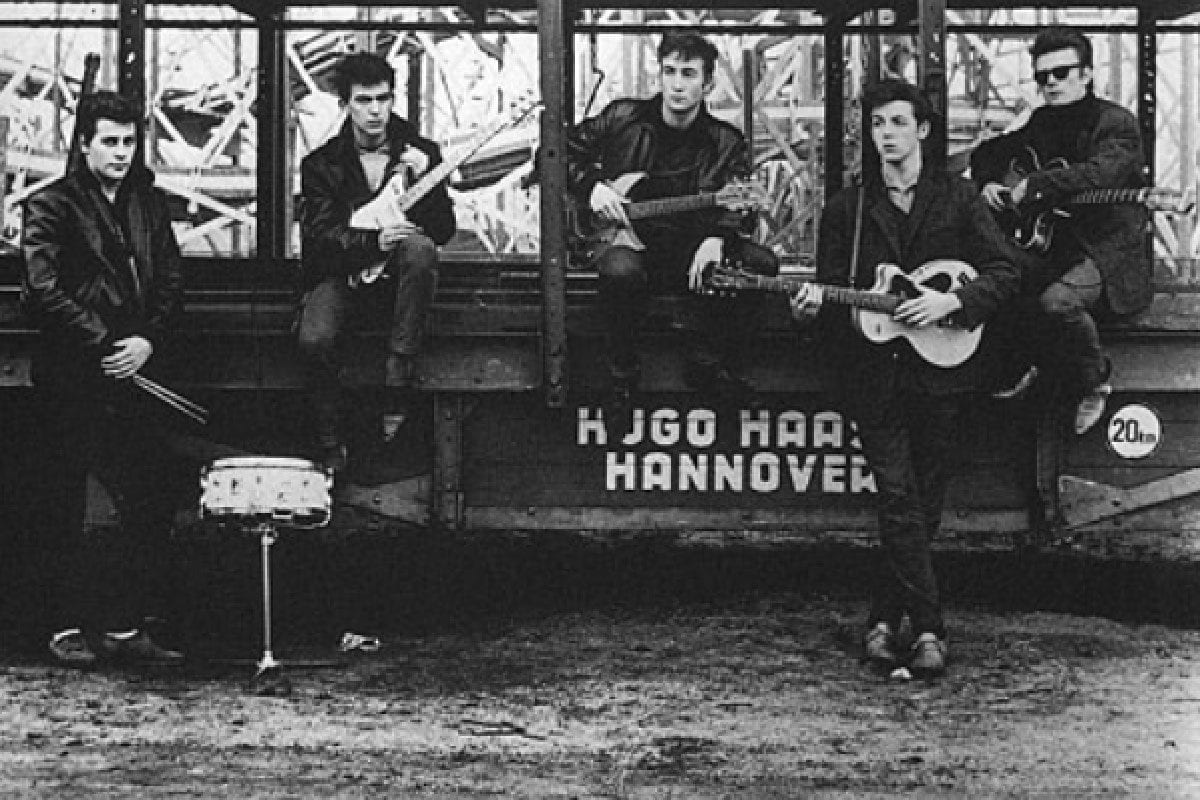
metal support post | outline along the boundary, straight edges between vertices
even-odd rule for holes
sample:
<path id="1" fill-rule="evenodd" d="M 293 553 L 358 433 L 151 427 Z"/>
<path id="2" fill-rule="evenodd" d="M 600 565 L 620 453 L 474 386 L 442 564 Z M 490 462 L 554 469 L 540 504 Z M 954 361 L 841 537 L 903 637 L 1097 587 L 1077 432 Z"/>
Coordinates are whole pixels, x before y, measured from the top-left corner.
<path id="1" fill-rule="evenodd" d="M 573 24 L 573 3 L 560 0 L 539 0 L 539 52 L 544 106 L 541 117 L 540 180 L 541 284 L 543 311 L 542 347 L 545 399 L 549 407 L 563 406 L 568 386 L 565 276 L 568 258 L 564 201 L 567 193 L 565 144 L 567 126 L 573 122 L 574 112 L 571 79 Z"/>
<path id="2" fill-rule="evenodd" d="M 462 526 L 463 507 L 462 464 L 463 450 L 464 400 L 461 394 L 439 393 L 434 394 L 435 442 L 434 484 L 432 488 L 432 520 L 446 527 L 457 528 Z"/>
<path id="3" fill-rule="evenodd" d="M 824 186 L 826 199 L 831 197 L 843 187 L 844 159 L 845 101 L 844 34 L 844 20 L 839 16 L 830 18 L 823 32 L 825 65 L 825 103 L 826 107 L 825 128 L 825 163 Z"/>
<path id="4" fill-rule="evenodd" d="M 259 19 L 258 124 L 257 170 L 257 254 L 260 259 L 274 261 L 285 257 L 287 237 L 288 170 L 287 165 L 289 120 L 287 67 L 282 10 L 274 10 Z"/>

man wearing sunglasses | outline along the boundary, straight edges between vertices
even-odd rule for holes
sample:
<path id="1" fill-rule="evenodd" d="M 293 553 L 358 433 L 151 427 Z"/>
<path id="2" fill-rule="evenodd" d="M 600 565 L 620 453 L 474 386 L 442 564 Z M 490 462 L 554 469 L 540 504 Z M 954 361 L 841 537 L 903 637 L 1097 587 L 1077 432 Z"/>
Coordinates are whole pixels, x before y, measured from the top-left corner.
<path id="1" fill-rule="evenodd" d="M 1142 185 L 1145 160 L 1137 119 L 1126 109 L 1092 93 L 1093 61 L 1091 42 L 1076 30 L 1050 29 L 1038 35 L 1031 48 L 1035 79 L 1045 100 L 1021 129 L 981 144 L 971 158 L 972 174 L 986 203 L 996 212 L 1023 215 L 1031 208 L 1064 210 L 1070 215 L 1057 221 L 1045 255 L 1028 252 L 1022 261 L 1024 298 L 1013 307 L 1014 324 L 999 334 L 1022 338 L 999 349 L 1037 354 L 1030 369 L 1014 388 L 997 392 L 998 397 L 1013 397 L 1031 384 L 1041 368 L 1057 377 L 1075 404 L 1074 432 L 1083 435 L 1102 418 L 1110 388 L 1111 364 L 1103 354 L 1094 315 L 1127 316 L 1145 309 L 1152 299 L 1152 269 L 1146 240 L 1147 210 L 1137 204 L 1069 206 L 1069 197 L 1093 189 L 1135 188 Z"/>

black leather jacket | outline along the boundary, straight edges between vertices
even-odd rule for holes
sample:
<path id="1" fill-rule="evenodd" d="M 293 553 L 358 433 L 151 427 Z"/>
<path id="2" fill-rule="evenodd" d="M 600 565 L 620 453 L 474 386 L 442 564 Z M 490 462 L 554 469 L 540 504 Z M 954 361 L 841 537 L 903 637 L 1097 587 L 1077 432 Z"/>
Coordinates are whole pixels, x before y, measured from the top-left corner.
<path id="1" fill-rule="evenodd" d="M 648 170 L 653 163 L 656 145 L 655 130 L 661 124 L 662 94 L 646 99 L 620 99 L 612 102 L 597 115 L 581 122 L 570 131 L 567 138 L 568 186 L 579 208 L 588 209 L 591 192 L 597 182 L 611 180 L 627 173 Z M 714 118 L 703 107 L 691 128 L 703 144 L 699 150 L 695 185 L 687 189 L 691 193 L 715 191 L 725 186 L 731 179 L 747 177 L 751 171 L 748 147 L 742 134 L 735 126 Z M 695 219 L 700 227 L 716 228 L 715 234 L 732 234 L 745 229 L 748 223 L 746 215 L 719 208 L 696 213 Z"/>
<path id="2" fill-rule="evenodd" d="M 378 231 L 352 228 L 349 224 L 354 211 L 375 197 L 368 185 L 354 140 L 351 124 L 348 119 L 338 134 L 303 159 L 301 169 L 303 203 L 301 211 L 302 255 L 304 289 L 310 289 L 325 278 L 352 274 L 385 258 L 378 246 Z M 444 244 L 454 235 L 456 224 L 451 201 L 444 181 L 413 206 L 406 216 L 437 244 Z M 431 168 L 442 161 L 440 150 L 433 141 L 420 136 L 414 125 L 393 115 L 386 128 L 391 153 L 385 174 L 391 175 L 406 147 L 414 147 L 429 156 Z"/>
<path id="3" fill-rule="evenodd" d="M 180 305 L 181 281 L 178 244 L 172 229 L 166 194 L 153 186 L 153 175 L 146 169 L 135 170 L 125 179 L 115 204 L 109 204 L 92 174 L 84 166 L 29 197 L 24 203 L 22 299 L 25 311 L 42 331 L 42 345 L 34 359 L 34 377 L 51 380 L 56 376 L 81 388 L 101 378 L 99 362 L 116 340 L 135 335 L 148 339 L 157 351 L 166 328 Z M 137 265 L 136 279 L 128 261 L 131 253 Z M 117 218 L 124 212 L 124 228 Z"/>

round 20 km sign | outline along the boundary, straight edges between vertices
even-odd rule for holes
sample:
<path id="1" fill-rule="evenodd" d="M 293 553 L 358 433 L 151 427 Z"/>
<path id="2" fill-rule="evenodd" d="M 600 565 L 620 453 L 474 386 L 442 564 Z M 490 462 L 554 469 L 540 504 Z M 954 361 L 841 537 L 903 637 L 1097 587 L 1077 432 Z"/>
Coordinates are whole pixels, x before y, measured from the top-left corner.
<path id="1" fill-rule="evenodd" d="M 1117 456 L 1127 459 L 1140 459 L 1151 455 L 1158 447 L 1162 438 L 1161 422 L 1156 412 L 1148 406 L 1140 404 L 1128 404 L 1115 411 L 1109 421 L 1107 429 L 1107 442 L 1109 447 Z"/>

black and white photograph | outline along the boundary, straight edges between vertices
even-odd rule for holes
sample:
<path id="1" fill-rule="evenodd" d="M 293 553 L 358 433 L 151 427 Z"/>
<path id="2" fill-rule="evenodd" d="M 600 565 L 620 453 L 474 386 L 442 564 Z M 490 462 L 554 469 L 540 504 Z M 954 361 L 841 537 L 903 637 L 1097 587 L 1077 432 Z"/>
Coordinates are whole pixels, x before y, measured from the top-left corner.
<path id="1" fill-rule="evenodd" d="M 758 0 L 473 0 L 343 5 L 334 0 L 0 2 L 0 796 L 18 798 L 542 798 L 579 800 L 1200 797 L 1200 1 L 812 0 L 770 6 Z"/>

